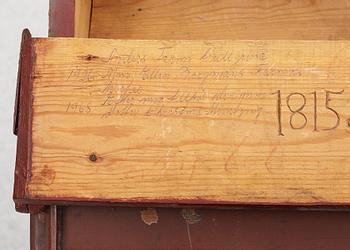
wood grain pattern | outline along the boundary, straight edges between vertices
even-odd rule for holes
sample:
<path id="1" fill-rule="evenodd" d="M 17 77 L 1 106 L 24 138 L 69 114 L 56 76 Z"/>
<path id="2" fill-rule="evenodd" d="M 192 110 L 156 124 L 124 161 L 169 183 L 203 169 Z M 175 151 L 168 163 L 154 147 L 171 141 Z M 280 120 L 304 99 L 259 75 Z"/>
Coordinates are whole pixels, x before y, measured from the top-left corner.
<path id="1" fill-rule="evenodd" d="M 324 42 L 318 41 L 158 41 L 79 39 L 33 39 L 36 57 L 33 87 L 32 169 L 27 188 L 27 198 L 34 200 L 77 200 L 123 202 L 211 203 L 328 205 L 335 204 L 350 204 L 350 165 L 349 152 L 350 130 L 349 126 L 350 108 L 350 43 L 343 41 Z"/>
<path id="2" fill-rule="evenodd" d="M 168 0 L 161 1 L 155 0 L 134 0 L 130 1 L 94 0 L 91 25 L 91 37 L 96 38 L 138 39 L 315 39 L 323 40 L 350 39 L 350 0 L 345 0 L 260 0 L 182 0 L 178 1 Z"/>
<path id="3" fill-rule="evenodd" d="M 92 0 L 75 0 L 75 8 L 74 15 L 75 13 L 74 24 L 74 37 L 87 38 L 89 37 L 90 30 L 91 16 Z"/>

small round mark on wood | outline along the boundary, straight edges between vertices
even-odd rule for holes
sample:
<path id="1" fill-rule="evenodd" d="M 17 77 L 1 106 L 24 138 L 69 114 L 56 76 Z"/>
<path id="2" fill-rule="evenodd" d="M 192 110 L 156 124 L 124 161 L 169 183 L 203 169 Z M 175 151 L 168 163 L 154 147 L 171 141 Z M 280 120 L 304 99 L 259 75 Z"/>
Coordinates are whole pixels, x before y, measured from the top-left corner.
<path id="1" fill-rule="evenodd" d="M 141 218 L 144 223 L 148 225 L 156 224 L 157 223 L 159 218 L 157 212 L 154 208 L 149 208 L 141 210 Z"/>
<path id="2" fill-rule="evenodd" d="M 96 162 L 98 159 L 97 155 L 95 154 L 97 153 L 91 153 L 89 156 L 89 160 L 92 162 Z"/>
<path id="3" fill-rule="evenodd" d="M 142 8 L 138 8 L 138 11 L 142 11 Z"/>
<path id="4" fill-rule="evenodd" d="M 183 210 L 182 208 L 181 214 L 185 221 L 189 224 L 195 224 L 200 222 L 201 221 L 201 217 L 195 210 L 195 209 L 184 208 Z"/>
<path id="5" fill-rule="evenodd" d="M 347 126 L 350 127 L 350 118 L 348 118 L 347 121 Z"/>

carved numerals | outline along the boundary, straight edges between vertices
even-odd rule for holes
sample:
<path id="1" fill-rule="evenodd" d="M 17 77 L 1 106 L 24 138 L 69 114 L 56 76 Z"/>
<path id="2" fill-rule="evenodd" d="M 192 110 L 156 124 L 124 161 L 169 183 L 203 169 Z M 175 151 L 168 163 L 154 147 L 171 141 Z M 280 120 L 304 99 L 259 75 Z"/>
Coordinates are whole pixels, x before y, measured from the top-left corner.
<path id="1" fill-rule="evenodd" d="M 285 109 L 289 111 L 289 128 L 296 130 L 304 129 L 307 125 L 309 121 L 305 111 L 304 110 L 308 103 L 310 102 L 313 107 L 313 112 L 312 116 L 313 124 L 313 131 L 317 132 L 320 131 L 318 121 L 318 101 L 320 93 L 315 92 L 309 93 L 291 92 L 293 93 L 286 94 L 285 103 L 282 102 L 282 94 L 281 90 L 277 90 L 277 91 L 271 94 L 276 96 L 276 106 L 278 133 L 280 136 L 284 136 L 283 130 L 285 129 L 282 123 L 282 110 Z M 334 91 L 324 90 L 325 100 L 323 105 L 327 111 L 333 114 L 334 125 L 330 127 L 323 128 L 320 130 L 333 130 L 339 127 L 340 123 L 340 117 L 339 113 L 336 108 L 332 106 L 332 99 L 344 93 L 344 90 L 338 91 Z M 297 104 L 292 104 L 294 100 Z M 310 93 L 313 96 L 310 99 Z"/>

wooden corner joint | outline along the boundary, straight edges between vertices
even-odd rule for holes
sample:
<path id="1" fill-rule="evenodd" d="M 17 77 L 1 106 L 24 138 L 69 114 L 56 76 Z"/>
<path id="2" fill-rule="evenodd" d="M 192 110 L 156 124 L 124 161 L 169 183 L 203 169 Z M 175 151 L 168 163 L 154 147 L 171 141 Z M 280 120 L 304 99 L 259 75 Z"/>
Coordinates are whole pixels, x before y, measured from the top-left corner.
<path id="1" fill-rule="evenodd" d="M 47 209 L 48 206 L 44 205 L 40 205 L 26 204 L 18 202 L 15 201 L 15 208 L 17 212 L 24 213 L 37 214 L 43 212 Z"/>
<path id="2" fill-rule="evenodd" d="M 32 38 L 29 30 L 25 29 L 22 34 L 21 50 L 20 51 L 18 75 L 17 83 L 16 98 L 14 111 L 13 132 L 17 137 L 17 147 L 14 180 L 14 187 L 13 198 L 15 201 L 17 211 L 24 212 L 36 211 L 37 209 L 32 206 L 26 205 L 18 201 L 26 199 L 26 187 L 29 176 L 29 171 L 31 164 L 31 127 L 32 119 L 31 115 L 32 99 L 32 74 L 33 60 L 35 60 L 35 55 L 32 46 Z"/>

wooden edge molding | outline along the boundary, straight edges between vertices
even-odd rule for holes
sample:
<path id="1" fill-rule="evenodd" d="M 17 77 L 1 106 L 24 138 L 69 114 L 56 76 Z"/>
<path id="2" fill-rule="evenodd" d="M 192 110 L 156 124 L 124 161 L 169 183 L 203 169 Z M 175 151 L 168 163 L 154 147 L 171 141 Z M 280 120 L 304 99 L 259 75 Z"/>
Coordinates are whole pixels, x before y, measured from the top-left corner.
<path id="1" fill-rule="evenodd" d="M 31 115 L 32 99 L 31 90 L 32 92 L 32 78 L 31 74 L 33 71 L 33 62 L 35 59 L 35 55 L 32 49 L 32 38 L 28 29 L 25 29 L 22 34 L 21 50 L 20 53 L 17 85 L 13 129 L 14 134 L 17 135 L 17 147 L 15 171 L 13 199 L 15 200 L 15 207 L 18 212 L 36 212 L 42 210 L 42 206 L 29 206 L 19 201 L 26 197 L 26 183 L 29 176 L 29 169 L 31 165 L 31 125 L 32 119 Z"/>
<path id="2" fill-rule="evenodd" d="M 305 204 L 295 203 L 269 203 L 253 202 L 249 203 L 231 202 L 215 202 L 203 200 L 157 200 L 144 199 L 126 200 L 89 199 L 77 198 L 64 197 L 60 198 L 40 198 L 36 199 L 31 198 L 20 200 L 23 204 L 27 204 L 31 209 L 31 213 L 35 214 L 39 212 L 45 211 L 47 207 L 56 206 L 82 206 L 125 207 L 142 207 L 146 208 L 150 207 L 163 208 L 184 208 L 182 207 L 195 208 L 222 209 L 224 210 L 229 209 L 241 210 L 239 209 L 270 210 L 292 210 L 305 211 L 303 210 L 312 211 L 350 211 L 350 204 L 336 203 L 309 203 Z"/>
<path id="3" fill-rule="evenodd" d="M 21 72 L 22 66 L 22 59 L 24 51 L 24 47 L 25 43 L 28 43 L 28 40 L 31 40 L 31 35 L 29 30 L 27 29 L 26 29 L 22 32 L 22 36 L 20 48 L 20 52 L 19 59 L 17 77 L 17 83 L 15 101 L 14 111 L 13 122 L 13 131 L 14 135 L 17 135 L 18 129 L 18 123 L 19 107 L 19 103 L 20 97 L 19 99 L 20 90 L 21 76 L 22 70 Z"/>

